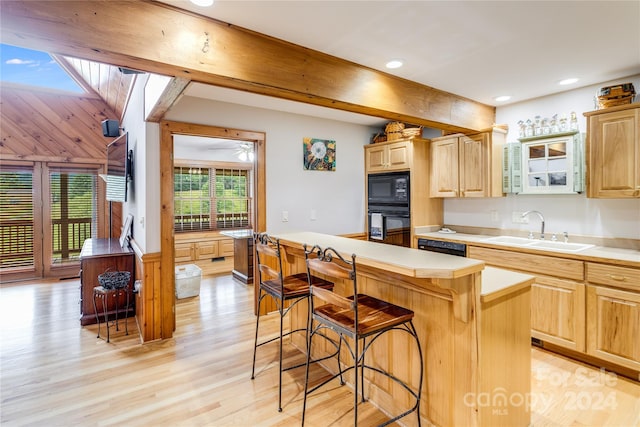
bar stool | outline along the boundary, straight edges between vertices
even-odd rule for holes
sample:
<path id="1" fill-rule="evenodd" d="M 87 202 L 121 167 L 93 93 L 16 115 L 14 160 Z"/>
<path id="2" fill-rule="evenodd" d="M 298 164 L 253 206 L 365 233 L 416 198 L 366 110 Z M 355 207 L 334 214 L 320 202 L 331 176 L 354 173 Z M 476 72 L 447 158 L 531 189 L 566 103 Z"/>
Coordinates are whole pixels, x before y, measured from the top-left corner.
<path id="1" fill-rule="evenodd" d="M 258 276 L 259 294 L 257 306 L 258 312 L 256 324 L 251 380 L 255 378 L 256 353 L 258 347 L 279 340 L 279 374 L 278 411 L 282 412 L 282 372 L 307 365 L 303 363 L 283 368 L 282 363 L 282 338 L 297 332 L 307 332 L 308 327 L 300 328 L 283 333 L 283 319 L 292 308 L 300 302 L 309 299 L 309 282 L 322 289 L 333 289 L 333 283 L 317 277 L 309 278 L 307 272 L 283 276 L 283 249 L 281 249 L 279 239 L 273 238 L 266 233 L 254 233 L 254 246 L 256 253 L 256 259 L 258 267 Z M 280 318 L 280 329 L 277 337 L 258 343 L 258 334 L 260 317 L 259 312 L 261 302 L 269 294 L 275 301 Z M 270 266 L 275 264 L 275 268 Z"/>
<path id="2" fill-rule="evenodd" d="M 117 288 L 107 289 L 102 286 L 94 287 L 93 294 L 93 304 L 98 326 L 98 331 L 97 338 L 100 338 L 100 316 L 97 309 L 96 301 L 100 300 L 102 305 L 104 318 L 105 319 L 107 334 L 107 343 L 110 341 L 109 318 L 107 312 L 107 308 L 109 297 L 115 298 L 116 316 L 115 321 L 116 331 L 119 331 L 118 323 L 119 311 L 119 304 L 118 304 L 120 297 L 126 294 L 125 323 L 126 335 L 128 335 L 128 324 L 126 315 L 129 308 L 129 296 L 128 285 L 123 288 Z"/>
<path id="3" fill-rule="evenodd" d="M 340 343 L 345 345 L 354 362 L 344 369 L 340 360 L 340 351 L 338 355 L 338 372 L 309 390 L 309 363 L 311 356 L 308 350 L 302 418 L 302 425 L 304 426 L 307 396 L 332 380 L 339 377 L 341 385 L 345 384 L 343 374 L 354 368 L 354 425 L 358 426 L 358 401 L 359 393 L 365 403 L 364 382 L 364 370 L 369 369 L 386 376 L 404 388 L 416 401 L 411 408 L 379 425 L 386 426 L 415 411 L 418 419 L 417 426 L 421 425 L 419 411 L 423 377 L 423 355 L 418 335 L 412 321 L 414 315 L 413 311 L 367 295 L 358 293 L 356 266 L 356 254 L 351 255 L 351 260 L 346 259 L 331 247 L 323 249 L 316 245 L 310 248 L 304 245 L 308 274 L 323 274 L 327 277 L 343 280 L 347 289 L 352 288 L 353 295 L 346 297 L 337 294 L 331 289 L 319 288 L 310 283 L 310 314 L 312 318 L 309 327 L 307 350 L 311 348 L 311 343 L 314 336 L 324 329 L 330 329 L 339 334 Z M 365 357 L 366 352 L 377 339 L 384 334 L 395 330 L 407 333 L 415 339 L 420 360 L 420 375 L 418 385 L 414 390 L 408 383 L 377 367 L 366 364 Z M 311 258 L 312 253 L 318 257 Z"/>

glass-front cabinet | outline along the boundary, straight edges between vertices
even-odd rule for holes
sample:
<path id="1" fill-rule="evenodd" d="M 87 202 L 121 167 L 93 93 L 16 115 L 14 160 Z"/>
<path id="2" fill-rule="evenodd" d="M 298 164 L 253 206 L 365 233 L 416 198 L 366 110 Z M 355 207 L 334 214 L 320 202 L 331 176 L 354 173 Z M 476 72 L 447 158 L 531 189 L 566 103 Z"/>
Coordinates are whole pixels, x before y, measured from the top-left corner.
<path id="1" fill-rule="evenodd" d="M 504 160 L 504 183 L 510 184 L 505 187 L 505 192 L 524 194 L 575 194 L 583 191 L 584 179 L 584 162 L 582 138 L 578 132 L 571 132 L 563 134 L 547 135 L 540 137 L 521 138 L 519 143 L 508 144 L 510 147 L 505 147 Z"/>

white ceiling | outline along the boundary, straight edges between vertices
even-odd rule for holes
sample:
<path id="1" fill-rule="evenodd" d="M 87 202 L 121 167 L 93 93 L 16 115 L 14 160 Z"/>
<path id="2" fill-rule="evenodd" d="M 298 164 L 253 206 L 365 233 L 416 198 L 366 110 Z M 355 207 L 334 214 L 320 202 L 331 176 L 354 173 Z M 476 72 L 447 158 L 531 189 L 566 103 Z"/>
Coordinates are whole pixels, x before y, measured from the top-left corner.
<path id="1" fill-rule="evenodd" d="M 197 7 L 187 0 L 167 0 L 162 2 L 339 57 L 483 103 L 496 106 L 505 105 L 576 88 L 624 78 L 640 73 L 640 1 L 341 1 L 268 1 L 216 0 L 212 7 Z M 224 101 L 275 109 L 286 109 L 287 101 L 216 88 L 209 89 L 210 95 L 202 85 L 190 89 L 191 96 L 210 96 Z M 385 62 L 395 58 L 404 59 L 405 67 L 389 71 L 384 68 Z M 366 124 L 378 124 L 381 120 L 354 116 L 349 121 Z M 568 77 L 580 78 L 576 84 L 560 87 L 557 82 Z M 493 99 L 500 95 L 512 95 L 511 101 L 500 103 Z M 318 115 L 322 108 L 307 106 Z M 305 114 L 297 104 L 292 111 Z M 344 113 L 334 112 L 341 121 Z"/>

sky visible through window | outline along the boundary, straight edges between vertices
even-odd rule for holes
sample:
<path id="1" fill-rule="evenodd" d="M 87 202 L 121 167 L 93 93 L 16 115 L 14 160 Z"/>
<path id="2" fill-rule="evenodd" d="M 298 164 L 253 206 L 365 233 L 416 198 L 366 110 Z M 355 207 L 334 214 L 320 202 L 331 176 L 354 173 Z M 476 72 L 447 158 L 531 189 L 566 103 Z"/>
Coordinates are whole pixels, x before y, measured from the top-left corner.
<path id="1" fill-rule="evenodd" d="M 44 87 L 68 92 L 79 93 L 85 93 L 77 84 L 47 53 L 13 46 L 4 44 L 0 44 L 0 56 L 1 60 L 0 69 L 0 81 L 7 82 L 30 86 Z"/>

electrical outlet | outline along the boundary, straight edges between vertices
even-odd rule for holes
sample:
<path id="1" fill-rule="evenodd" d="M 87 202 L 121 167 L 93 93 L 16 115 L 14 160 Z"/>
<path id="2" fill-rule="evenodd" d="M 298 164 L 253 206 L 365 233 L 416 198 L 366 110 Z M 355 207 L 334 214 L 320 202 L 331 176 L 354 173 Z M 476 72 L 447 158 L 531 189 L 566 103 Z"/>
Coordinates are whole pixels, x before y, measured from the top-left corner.
<path id="1" fill-rule="evenodd" d="M 500 220 L 500 216 L 497 210 L 491 210 L 490 212 L 491 222 L 496 223 L 498 223 Z"/>
<path id="2" fill-rule="evenodd" d="M 512 214 L 512 223 L 521 224 L 528 224 L 529 222 L 529 218 L 527 217 L 522 217 L 523 212 L 518 212 L 514 211 Z"/>
<path id="3" fill-rule="evenodd" d="M 289 218 L 288 211 L 282 211 L 282 222 L 288 222 L 289 220 Z"/>

